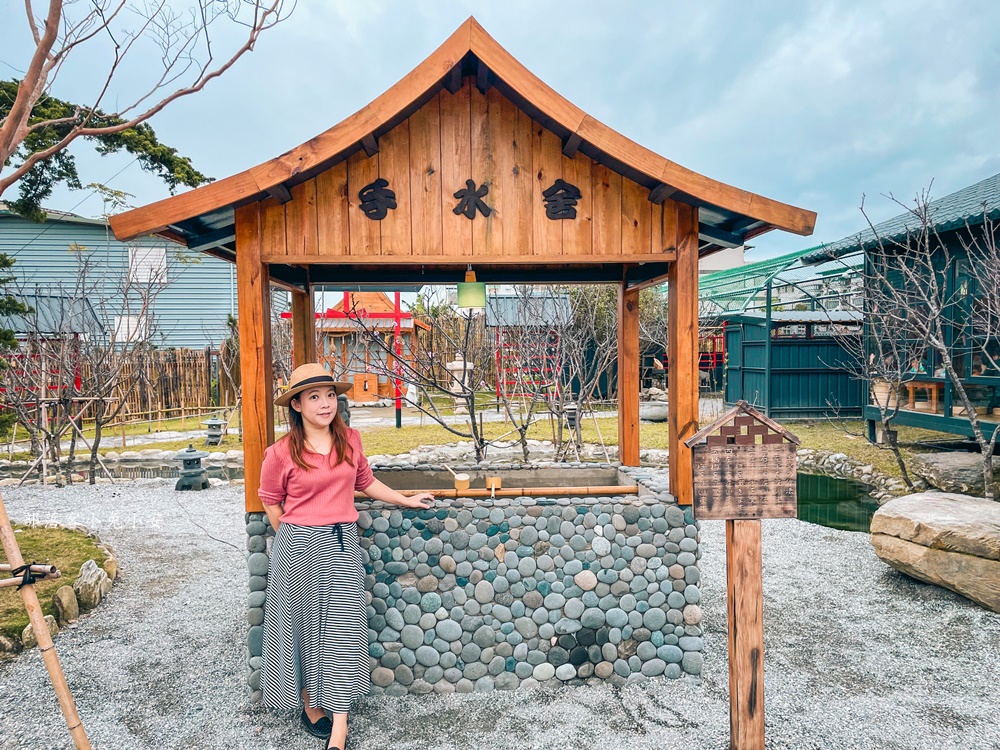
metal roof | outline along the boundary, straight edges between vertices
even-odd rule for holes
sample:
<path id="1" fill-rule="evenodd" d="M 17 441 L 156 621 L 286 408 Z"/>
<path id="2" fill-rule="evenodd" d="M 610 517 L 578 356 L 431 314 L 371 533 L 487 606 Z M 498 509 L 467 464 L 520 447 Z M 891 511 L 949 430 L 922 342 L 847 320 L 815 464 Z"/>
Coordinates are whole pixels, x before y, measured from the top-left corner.
<path id="1" fill-rule="evenodd" d="M 33 309 L 24 315 L 0 316 L 0 327 L 12 331 L 19 337 L 30 335 L 55 336 L 62 335 L 104 333 L 105 328 L 88 300 L 59 295 L 38 292 L 34 294 L 18 295 L 14 297 Z"/>
<path id="2" fill-rule="evenodd" d="M 965 188 L 930 202 L 928 206 L 929 217 L 934 231 L 938 233 L 981 224 L 986 220 L 1000 220 L 1000 173 Z M 817 263 L 874 247 L 881 241 L 897 241 L 905 238 L 907 234 L 919 228 L 921 221 L 913 212 L 908 211 L 836 242 L 822 245 L 803 257 L 804 263 Z"/>
<path id="3" fill-rule="evenodd" d="M 784 311 L 772 311 L 771 318 L 772 324 L 778 325 L 791 324 L 823 324 L 828 323 L 837 324 L 858 323 L 862 321 L 862 312 L 853 310 L 841 311 L 834 310 L 830 311 L 821 310 L 811 311 L 782 310 Z M 721 315 L 723 319 L 736 318 L 751 321 L 766 321 L 765 312 L 754 312 L 744 312 Z"/>
<path id="4" fill-rule="evenodd" d="M 556 325 L 570 320 L 572 314 L 569 297 L 565 294 L 557 295 L 531 295 L 529 303 L 525 304 L 525 298 L 521 295 L 492 295 L 487 299 L 486 316 L 486 326 L 491 327 L 509 326 L 507 327 L 547 326 Z"/>
<path id="5" fill-rule="evenodd" d="M 819 249 L 814 247 L 706 275 L 699 279 L 699 297 L 707 312 L 721 314 L 764 308 L 767 282 L 775 289 L 791 287 L 793 299 L 776 299 L 773 303 L 783 305 L 803 302 L 813 306 L 818 302 L 822 308 L 824 299 L 837 299 L 847 290 L 837 289 L 839 278 L 846 282 L 859 273 L 863 258 L 856 254 L 814 265 L 806 265 L 803 259 Z M 828 290 L 818 296 L 815 292 L 822 288 Z"/>

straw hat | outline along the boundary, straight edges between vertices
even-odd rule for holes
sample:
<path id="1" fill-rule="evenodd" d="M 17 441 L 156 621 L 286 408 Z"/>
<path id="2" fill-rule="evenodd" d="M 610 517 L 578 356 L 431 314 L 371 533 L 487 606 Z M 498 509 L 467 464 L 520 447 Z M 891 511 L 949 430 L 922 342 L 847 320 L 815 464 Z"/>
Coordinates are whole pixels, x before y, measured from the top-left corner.
<path id="1" fill-rule="evenodd" d="M 279 406 L 288 406 L 291 400 L 300 393 L 311 388 L 328 386 L 334 388 L 338 395 L 345 393 L 352 387 L 352 382 L 336 381 L 326 370 L 323 366 L 317 363 L 310 363 L 299 366 L 292 372 L 287 390 L 275 399 L 274 403 Z"/>

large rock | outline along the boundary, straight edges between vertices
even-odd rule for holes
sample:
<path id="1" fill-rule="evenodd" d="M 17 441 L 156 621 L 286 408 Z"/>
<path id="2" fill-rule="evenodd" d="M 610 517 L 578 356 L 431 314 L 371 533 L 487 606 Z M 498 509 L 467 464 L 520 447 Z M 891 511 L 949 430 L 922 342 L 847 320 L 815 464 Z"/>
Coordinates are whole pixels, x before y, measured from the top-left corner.
<path id="1" fill-rule="evenodd" d="M 31 624 L 28 624 L 22 632 L 21 640 L 24 648 L 33 648 L 38 645 L 38 640 Z M 49 632 L 50 637 L 55 636 L 58 632 L 58 626 L 55 619 L 52 615 L 45 615 L 44 620 Z"/>
<path id="2" fill-rule="evenodd" d="M 874 513 L 871 525 L 871 538 L 876 554 L 889 565 L 917 579 L 945 587 L 994 611 L 1000 612 L 1000 503 L 964 495 L 948 493 L 916 493 L 891 500 Z"/>
<path id="3" fill-rule="evenodd" d="M 95 608 L 104 596 L 111 591 L 112 582 L 106 572 L 97 566 L 95 560 L 88 560 L 81 567 L 79 576 L 72 586 L 76 594 L 80 609 L 84 611 Z"/>
<path id="4" fill-rule="evenodd" d="M 53 607 L 55 611 L 55 615 L 58 622 L 64 624 L 72 622 L 78 619 L 79 615 L 79 607 L 76 595 L 73 588 L 67 585 L 59 587 L 53 596 Z"/>
<path id="5" fill-rule="evenodd" d="M 944 492 L 984 496 L 983 462 L 981 454 L 961 451 L 951 452 L 915 454 L 911 460 L 911 467 L 914 473 L 926 480 L 930 485 Z M 1000 497 L 1000 457 L 993 456 L 994 488 L 995 496 Z"/>
<path id="6" fill-rule="evenodd" d="M 643 420 L 655 422 L 663 422 L 667 420 L 669 412 L 669 405 L 665 402 L 657 401 L 641 402 L 639 408 L 639 417 Z"/>

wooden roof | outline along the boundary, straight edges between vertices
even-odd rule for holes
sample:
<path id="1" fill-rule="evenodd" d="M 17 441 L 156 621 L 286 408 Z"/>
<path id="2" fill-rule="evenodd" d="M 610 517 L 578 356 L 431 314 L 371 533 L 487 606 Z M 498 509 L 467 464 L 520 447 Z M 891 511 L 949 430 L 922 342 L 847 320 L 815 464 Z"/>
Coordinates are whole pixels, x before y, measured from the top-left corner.
<path id="1" fill-rule="evenodd" d="M 370 155 L 378 150 L 378 141 L 444 90 L 455 93 L 472 77 L 481 92 L 493 87 L 536 122 L 562 140 L 562 155 L 573 158 L 578 152 L 649 191 L 648 200 L 657 206 L 669 200 L 698 207 L 700 253 L 704 254 L 723 247 L 736 246 L 757 235 L 777 228 L 806 236 L 813 231 L 816 214 L 718 182 L 679 165 L 643 147 L 591 117 L 544 84 L 490 37 L 474 18 L 470 18 L 433 53 L 393 87 L 352 116 L 296 148 L 255 167 L 182 194 L 111 217 L 112 230 L 121 241 L 154 233 L 231 261 L 235 252 L 234 208 L 269 199 L 282 203 L 291 200 L 292 189 L 362 152 Z M 316 257 L 316 264 L 328 262 Z"/>

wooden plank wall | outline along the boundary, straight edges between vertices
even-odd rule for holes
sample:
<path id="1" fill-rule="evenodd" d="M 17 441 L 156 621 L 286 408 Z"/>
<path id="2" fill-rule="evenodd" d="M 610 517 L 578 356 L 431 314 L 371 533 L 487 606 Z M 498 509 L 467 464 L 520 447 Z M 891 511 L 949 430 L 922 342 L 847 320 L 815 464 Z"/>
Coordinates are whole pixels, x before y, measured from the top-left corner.
<path id="1" fill-rule="evenodd" d="M 419 256 L 431 259 L 490 257 L 618 256 L 632 257 L 663 253 L 662 207 L 648 201 L 648 190 L 577 152 L 571 159 L 563 155 L 561 141 L 493 88 L 482 94 L 468 78 L 456 95 L 443 91 L 378 141 L 379 152 L 369 157 L 362 151 L 291 190 L 292 200 L 282 205 L 271 197 L 261 203 L 262 253 L 265 262 L 336 262 L 333 258 L 396 259 Z M 581 192 L 575 220 L 548 220 L 542 194 L 558 178 L 576 186 Z M 358 191 L 381 176 L 395 194 L 397 206 L 381 221 L 370 219 L 360 209 Z M 452 196 L 470 179 L 490 189 L 484 201 L 493 210 L 489 218 L 478 214 L 473 221 L 452 211 L 460 201 Z"/>

